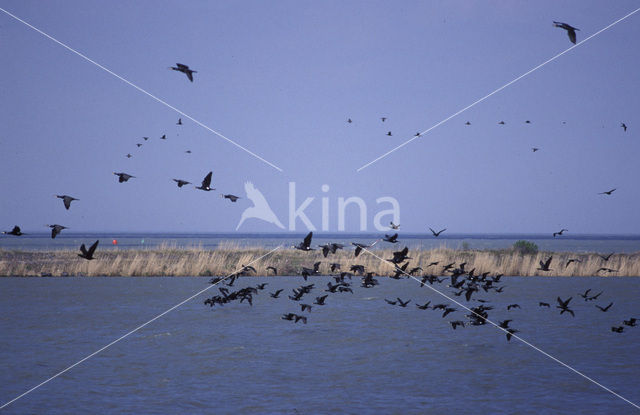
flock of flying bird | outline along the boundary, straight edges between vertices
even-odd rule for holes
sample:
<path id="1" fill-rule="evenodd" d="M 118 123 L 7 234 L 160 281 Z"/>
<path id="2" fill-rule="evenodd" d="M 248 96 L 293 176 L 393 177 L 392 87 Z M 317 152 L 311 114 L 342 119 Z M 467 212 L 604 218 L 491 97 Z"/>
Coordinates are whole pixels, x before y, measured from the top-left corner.
<path id="1" fill-rule="evenodd" d="M 410 278 L 420 282 L 420 287 L 448 282 L 446 286 L 452 289 L 451 296 L 462 297 L 470 304 L 464 309 L 469 312 L 466 320 L 455 319 L 449 321 L 452 328 L 486 325 L 489 320 L 488 312 L 502 306 L 494 306 L 490 300 L 478 296 L 504 293 L 506 286 L 501 284 L 502 274 L 493 275 L 489 272 L 477 274 L 475 269 L 465 269 L 466 263 L 457 263 L 442 264 L 438 261 L 430 262 L 425 268 L 432 268 L 433 272 L 415 276 L 424 270 L 420 266 L 409 269 L 410 259 L 408 246 L 394 253 L 392 258 L 385 259 L 396 271 L 387 278 L 396 280 Z M 323 295 L 315 296 L 313 303 L 302 301 L 316 288 L 314 283 L 293 288 L 288 298 L 299 305 L 300 309 L 283 314 L 281 318 L 288 321 L 307 323 L 309 314 L 314 306 L 324 306 L 330 294 L 353 293 L 352 278 L 360 277 L 360 288 L 371 289 L 380 284 L 372 272 L 367 272 L 365 265 L 353 264 L 349 270 L 342 270 L 340 263 L 330 262 L 328 265 L 333 282 L 329 281 Z M 232 292 L 226 287 L 219 287 L 220 294 L 212 296 L 203 302 L 211 307 L 220 306 L 235 301 L 253 304 L 253 296 L 265 289 L 267 282 L 254 287 L 250 286 Z M 225 278 L 215 277 L 209 283 L 216 284 L 223 282 L 229 287 L 233 287 L 239 277 L 257 274 L 254 267 L 242 265 L 239 271 Z M 442 319 L 452 313 L 460 311 L 454 305 L 446 303 L 432 304 L 428 301 L 423 304 L 414 303 L 419 310 L 429 310 L 441 312 Z M 378 239 L 370 244 L 353 242 L 355 259 L 364 251 L 380 242 L 398 243 L 397 234 Z M 575 318 L 575 310 L 569 307 L 574 296 L 562 299 L 559 295 L 556 300 L 560 315 L 566 313 Z M 321 274 L 322 261 L 317 261 L 310 267 L 301 267 L 300 274 L 306 283 L 308 277 Z M 318 246 L 325 258 L 346 247 L 341 243 L 327 243 Z M 513 319 L 504 319 L 496 325 L 506 333 L 507 342 L 518 330 L 510 326 Z M 309 231 L 304 240 L 291 248 L 307 252 L 314 251 L 311 245 L 313 233 Z M 626 327 L 636 327 L 637 318 L 630 318 L 610 328 L 612 332 L 623 333 Z M 383 299 L 389 305 L 407 308 L 412 299 L 388 299 Z M 591 289 L 587 289 L 584 293 L 577 294 L 587 302 L 598 300 L 603 292 L 591 295 Z M 551 271 L 552 256 L 545 261 L 540 261 L 540 271 Z M 606 313 L 612 308 L 613 301 L 606 305 L 594 304 L 594 308 Z M 512 303 L 505 306 L 507 312 L 522 308 L 520 304 Z M 269 294 L 272 299 L 280 298 L 283 288 Z M 548 302 L 538 301 L 538 308 L 552 308 Z M 270 266 L 266 268 L 277 275 L 277 268 Z M 608 261 L 612 254 L 602 257 L 603 261 Z"/>
<path id="2" fill-rule="evenodd" d="M 490 276 L 488 272 L 477 275 L 475 269 L 467 270 L 464 263 L 453 263 L 442 265 L 437 260 L 425 266 L 435 271 L 420 276 L 420 285 L 449 282 L 447 286 L 452 289 L 452 296 L 464 297 L 467 302 L 473 301 L 480 304 L 468 307 L 467 321 L 457 319 L 449 321 L 451 328 L 486 325 L 488 320 L 488 312 L 495 308 L 489 300 L 478 298 L 479 293 L 502 293 L 506 286 L 499 286 L 502 274 Z M 328 294 L 316 296 L 311 305 L 301 301 L 315 289 L 315 284 L 303 285 L 293 289 L 288 298 L 298 303 L 300 311 L 285 313 L 281 319 L 307 324 L 309 314 L 314 306 L 325 306 L 329 294 L 344 293 L 353 293 L 352 277 L 361 277 L 360 288 L 371 289 L 380 284 L 372 272 L 367 272 L 364 265 L 352 265 L 348 271 L 340 270 L 340 263 L 330 263 L 329 268 L 335 283 L 329 282 L 325 290 Z M 236 301 L 253 304 L 253 296 L 265 289 L 267 282 L 254 287 L 250 286 L 232 292 L 226 287 L 219 287 L 220 294 L 204 300 L 205 304 L 212 307 Z M 424 269 L 420 266 L 409 269 L 409 249 L 405 247 L 386 260 L 396 269 L 389 279 L 413 278 Z M 223 282 L 231 288 L 239 277 L 256 273 L 255 268 L 243 265 L 240 271 L 224 278 L 218 277 L 211 280 L 212 285 Z M 419 310 L 442 311 L 441 318 L 460 310 L 449 304 L 433 304 L 429 301 L 423 304 L 414 303 Z M 379 242 L 398 243 L 398 234 L 394 233 L 367 244 L 353 242 L 355 256 Z M 574 317 L 576 312 L 569 307 L 573 297 L 563 299 L 558 295 L 556 308 Z M 301 267 L 300 274 L 305 280 L 312 275 L 319 275 L 322 262 L 315 262 L 312 267 Z M 88 249 L 82 243 L 78 256 L 91 261 L 99 243 L 98 239 Z M 336 242 L 319 246 L 325 258 L 346 247 Z M 577 28 L 563 22 L 553 22 L 554 26 L 566 30 L 571 42 L 575 44 Z M 211 170 L 195 188 L 204 191 L 213 191 Z M 626 327 L 636 327 L 636 317 L 611 327 L 612 332 L 623 333 Z M 511 318 L 499 322 L 498 326 L 505 331 L 508 341 L 518 330 L 510 326 Z M 306 252 L 314 250 L 311 246 L 312 231 L 294 248 Z M 191 82 L 196 71 L 178 62 L 172 70 L 184 73 Z M 398 298 L 391 300 L 384 298 L 389 305 L 405 308 L 413 301 Z M 65 208 L 69 210 L 72 202 L 80 199 L 67 195 L 55 195 L 62 200 Z M 114 172 L 120 184 L 136 177 L 124 172 Z M 579 295 L 587 302 L 597 300 L 603 292 L 591 296 L 589 289 Z M 58 224 L 48 225 L 51 229 L 51 237 L 55 238 L 66 227 Z M 551 271 L 552 256 L 545 261 L 541 261 L 538 270 L 545 272 Z M 13 229 L 1 233 L 17 236 L 24 235 L 17 224 Z M 173 178 L 179 188 L 192 183 L 186 180 Z M 239 197 L 232 194 L 220 194 L 224 198 L 236 203 Z M 611 301 L 607 306 L 595 305 L 601 312 L 608 312 L 613 305 Z M 283 289 L 270 293 L 270 298 L 279 299 Z M 429 227 L 434 237 L 440 236 L 447 228 L 436 231 Z M 519 304 L 508 304 L 507 311 L 521 308 Z M 550 309 L 550 303 L 540 301 L 537 306 Z M 561 236 L 568 229 L 563 229 L 553 233 L 553 237 Z M 401 225 L 390 222 L 390 229 L 397 230 Z M 613 189 L 598 194 L 610 195 L 617 189 Z M 565 267 L 579 260 L 570 258 Z M 603 267 L 599 271 L 616 272 L 609 268 Z M 273 267 L 266 267 L 276 275 L 278 270 Z M 627 132 L 627 125 L 622 122 L 621 127 Z M 606 263 L 611 255 L 601 257 Z M 183 125 L 182 119 L 178 119 L 177 125 Z M 393 136 L 392 131 L 387 131 L 386 136 Z M 163 134 L 160 139 L 167 140 L 167 135 Z M 381 117 L 381 122 L 386 122 L 387 117 Z M 143 143 L 136 143 L 137 147 L 141 147 Z M 142 137 L 146 142 L 150 137 Z M 535 153 L 539 148 L 531 148 Z M 126 157 L 133 157 L 129 152 Z M 348 123 L 354 122 L 349 118 Z M 472 124 L 467 120 L 466 125 Z"/>

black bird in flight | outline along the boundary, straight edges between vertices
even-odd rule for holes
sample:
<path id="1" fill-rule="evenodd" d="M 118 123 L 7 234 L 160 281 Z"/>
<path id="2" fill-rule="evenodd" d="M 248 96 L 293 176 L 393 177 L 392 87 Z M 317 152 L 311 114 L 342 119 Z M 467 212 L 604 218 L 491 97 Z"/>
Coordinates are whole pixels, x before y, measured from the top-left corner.
<path id="1" fill-rule="evenodd" d="M 539 148 L 533 147 L 532 150 L 532 152 L 536 152 L 539 151 Z"/>
<path id="2" fill-rule="evenodd" d="M 450 323 L 453 329 L 455 330 L 457 326 L 460 326 L 465 327 L 465 323 L 463 321 L 457 320 L 455 321 L 450 321 Z"/>
<path id="3" fill-rule="evenodd" d="M 431 228 L 429 228 L 432 233 L 434 237 L 438 237 L 442 232 L 446 231 L 446 228 L 443 229 L 437 232 L 435 231 Z"/>
<path id="4" fill-rule="evenodd" d="M 636 326 L 637 319 L 635 318 L 631 318 L 628 320 L 623 320 L 623 324 L 628 326 L 632 327 Z"/>
<path id="5" fill-rule="evenodd" d="M 468 126 L 469 125 L 470 125 L 472 124 L 468 121 L 464 124 Z"/>
<path id="6" fill-rule="evenodd" d="M 61 225 L 55 224 L 53 225 L 45 225 L 52 229 L 51 232 L 51 236 L 53 240 L 63 229 L 66 229 L 66 227 Z"/>
<path id="7" fill-rule="evenodd" d="M 513 308 L 522 308 L 518 305 L 520 304 L 511 304 L 507 306 L 507 309 L 508 311 L 512 309 Z"/>
<path id="8" fill-rule="evenodd" d="M 196 187 L 196 189 L 199 189 L 204 191 L 208 191 L 215 190 L 215 188 L 210 188 L 212 177 L 212 171 L 210 171 L 205 177 L 202 182 L 200 187 Z"/>
<path id="9" fill-rule="evenodd" d="M 386 135 L 388 136 L 392 136 L 392 132 L 390 131 L 388 131 Z"/>
<path id="10" fill-rule="evenodd" d="M 135 176 L 130 175 L 126 173 L 120 173 L 114 172 L 113 174 L 118 176 L 119 177 L 118 182 L 119 180 L 119 183 L 127 182 L 130 178 L 135 178 Z"/>
<path id="11" fill-rule="evenodd" d="M 392 222 L 394 221 L 391 221 L 390 224 L 390 228 L 395 230 L 399 229 L 400 225 L 399 224 L 397 225 Z"/>
<path id="12" fill-rule="evenodd" d="M 586 301 L 589 296 L 589 294 L 591 290 L 592 289 L 587 289 L 583 294 L 581 293 L 577 294 L 580 296 Z"/>
<path id="13" fill-rule="evenodd" d="M 558 306 L 555 307 L 561 310 L 560 314 L 563 314 L 564 312 L 568 312 L 573 316 L 571 317 L 575 317 L 573 310 L 569 309 L 568 306 L 569 302 L 571 301 L 572 297 L 570 297 L 566 300 L 564 301 L 559 297 L 557 297 Z"/>
<path id="14" fill-rule="evenodd" d="M 574 31 L 578 30 L 579 31 L 580 30 L 568 24 L 560 22 L 554 21 L 553 23 L 555 27 L 558 27 L 567 30 L 567 33 L 570 40 L 573 44 L 576 44 L 576 32 Z"/>
<path id="15" fill-rule="evenodd" d="M 320 296 L 315 298 L 314 304 L 319 305 L 325 305 L 325 301 L 328 296 L 328 294 L 326 295 Z"/>
<path id="16" fill-rule="evenodd" d="M 159 138 L 165 140 L 167 139 L 166 134 L 164 134 Z"/>
<path id="17" fill-rule="evenodd" d="M 222 194 L 221 197 L 227 199 L 231 200 L 230 201 L 235 203 L 240 197 L 230 194 Z"/>
<path id="18" fill-rule="evenodd" d="M 550 304 L 545 302 L 539 302 L 539 306 L 541 307 L 545 307 L 549 308 L 550 306 Z"/>
<path id="19" fill-rule="evenodd" d="M 97 241 L 87 250 L 84 244 L 83 243 L 80 247 L 81 254 L 78 254 L 79 257 L 89 260 L 93 260 L 94 258 L 93 256 L 99 242 L 99 240 L 95 240 Z"/>
<path id="20" fill-rule="evenodd" d="M 611 190 L 599 193 L 597 194 L 603 194 L 610 195 L 617 189 L 615 188 L 611 189 Z"/>
<path id="21" fill-rule="evenodd" d="M 501 125 L 505 125 L 505 122 L 503 121 L 501 121 L 497 124 Z"/>
<path id="22" fill-rule="evenodd" d="M 623 123 L 625 122 L 621 123 L 621 126 L 625 132 L 627 131 L 627 127 L 625 123 Z"/>
<path id="23" fill-rule="evenodd" d="M 306 236 L 302 242 L 297 245 L 294 246 L 295 249 L 298 249 L 304 251 L 308 251 L 313 250 L 310 246 L 313 234 L 311 230 Z"/>
<path id="24" fill-rule="evenodd" d="M 280 293 L 284 290 L 282 289 L 281 289 L 277 290 L 277 291 L 273 293 L 269 293 L 272 298 L 279 298 Z"/>
<path id="25" fill-rule="evenodd" d="M 347 122 L 350 123 L 352 123 L 353 122 L 351 118 L 348 118 Z"/>
<path id="26" fill-rule="evenodd" d="M 622 326 L 612 326 L 611 329 L 612 332 L 621 333 L 624 331 L 624 327 Z"/>
<path id="27" fill-rule="evenodd" d="M 193 73 L 197 73 L 197 71 L 190 69 L 188 65 L 180 64 L 182 63 L 177 63 L 176 65 L 178 66 L 170 68 L 174 70 L 185 73 L 188 78 L 192 83 L 193 81 Z"/>
<path id="28" fill-rule="evenodd" d="M 2 233 L 16 236 L 20 236 L 23 235 L 19 226 L 15 225 L 11 231 L 3 231 Z"/>
<path id="29" fill-rule="evenodd" d="M 564 228 L 560 230 L 561 231 L 555 232 L 553 234 L 554 239 L 556 236 L 560 236 L 564 233 L 562 232 L 568 231 L 568 229 L 564 229 Z"/>
<path id="30" fill-rule="evenodd" d="M 384 122 L 388 119 L 385 117 L 381 117 L 381 121 Z"/>
<path id="31" fill-rule="evenodd" d="M 539 261 L 540 267 L 536 269 L 538 270 L 545 271 L 551 271 L 551 269 L 549 268 L 552 258 L 552 256 L 545 261 L 544 263 L 542 260 Z"/>
<path id="32" fill-rule="evenodd" d="M 177 121 L 176 125 L 183 125 L 182 122 L 181 118 L 179 118 L 178 123 Z"/>
<path id="33" fill-rule="evenodd" d="M 569 259 L 566 264 L 565 267 L 566 269 L 571 263 L 576 262 L 581 263 L 582 261 L 578 259 Z"/>
<path id="34" fill-rule="evenodd" d="M 411 301 L 412 300 L 403 301 L 399 298 L 397 298 L 398 304 L 398 306 L 402 307 L 406 307 Z"/>
<path id="35" fill-rule="evenodd" d="M 130 158 L 133 156 L 129 153 L 124 157 Z"/>
<path id="36" fill-rule="evenodd" d="M 185 185 L 187 184 L 191 184 L 192 183 L 185 180 L 179 179 L 172 179 L 178 184 L 176 185 L 180 188 Z"/>
<path id="37" fill-rule="evenodd" d="M 352 241 L 352 245 L 356 246 L 355 253 L 354 257 L 356 257 L 360 254 L 363 249 L 366 249 L 371 247 L 375 245 L 380 239 L 377 240 L 369 245 L 353 242 Z"/>
<path id="38" fill-rule="evenodd" d="M 396 305 L 397 303 L 397 301 L 395 301 L 389 300 L 385 298 L 384 300 L 386 300 L 384 301 L 391 305 Z"/>
<path id="39" fill-rule="evenodd" d="M 598 305 L 595 306 L 603 312 L 607 312 L 609 309 L 613 304 L 613 302 L 610 303 L 610 304 L 605 307 L 602 307 Z"/>
<path id="40" fill-rule="evenodd" d="M 605 262 L 609 260 L 610 258 L 614 253 L 610 253 L 612 254 L 605 255 L 607 256 L 599 255 Z"/>
<path id="41" fill-rule="evenodd" d="M 275 276 L 276 274 L 277 276 L 277 268 L 272 266 L 269 266 L 265 269 L 268 270 L 272 270 Z"/>
<path id="42" fill-rule="evenodd" d="M 385 234 L 385 237 L 383 238 L 383 242 L 384 241 L 392 243 L 397 243 L 398 241 L 397 242 L 398 233 L 394 233 L 396 234 L 390 236 L 390 235 Z"/>

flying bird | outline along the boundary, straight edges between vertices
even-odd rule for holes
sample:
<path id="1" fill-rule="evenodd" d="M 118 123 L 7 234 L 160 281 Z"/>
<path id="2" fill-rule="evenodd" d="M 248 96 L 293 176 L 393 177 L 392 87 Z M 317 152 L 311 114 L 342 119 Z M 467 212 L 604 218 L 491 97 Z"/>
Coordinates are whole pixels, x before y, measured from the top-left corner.
<path id="1" fill-rule="evenodd" d="M 388 119 L 385 117 L 381 117 L 381 121 L 384 122 Z"/>
<path id="2" fill-rule="evenodd" d="M 388 131 L 386 135 L 388 136 L 392 136 L 392 132 L 390 131 Z"/>
<path id="3" fill-rule="evenodd" d="M 554 239 L 556 236 L 560 236 L 564 233 L 562 232 L 568 231 L 568 229 L 564 229 L 564 228 L 560 230 L 561 231 L 555 232 L 553 234 Z"/>
<path id="4" fill-rule="evenodd" d="M 505 125 L 505 122 L 503 121 L 501 121 L 497 124 L 501 125 Z"/>
<path id="5" fill-rule="evenodd" d="M 356 257 L 360 254 L 363 249 L 366 249 L 374 246 L 380 239 L 376 240 L 376 241 L 369 245 L 353 242 L 352 243 L 356 248 L 355 247 L 354 257 Z"/>
<path id="6" fill-rule="evenodd" d="M 274 275 L 277 275 L 277 268 L 272 266 L 268 266 L 266 269 L 266 270 L 270 270 L 273 271 Z"/>
<path id="7" fill-rule="evenodd" d="M 539 148 L 533 147 L 532 150 L 532 152 L 536 152 L 539 151 Z"/>
<path id="8" fill-rule="evenodd" d="M 52 239 L 56 239 L 54 238 L 64 229 L 66 229 L 66 227 L 61 225 L 55 224 L 53 225 L 45 225 L 51 228 L 51 235 Z"/>
<path id="9" fill-rule="evenodd" d="M 599 193 L 597 194 L 603 194 L 610 195 L 617 189 L 615 188 L 611 189 L 611 190 Z"/>
<path id="10" fill-rule="evenodd" d="M 397 243 L 398 241 L 397 242 L 398 233 L 394 233 L 396 234 L 390 236 L 390 235 L 385 234 L 385 236 L 383 239 L 383 241 L 393 243 Z"/>
<path id="11" fill-rule="evenodd" d="M 89 260 L 93 260 L 94 258 L 93 256 L 99 242 L 99 240 L 95 240 L 97 241 L 87 250 L 84 244 L 84 242 L 80 247 L 81 254 L 78 254 L 79 257 Z"/>
<path id="12" fill-rule="evenodd" d="M 302 242 L 297 245 L 294 246 L 295 249 L 303 250 L 304 251 L 309 251 L 314 249 L 310 247 L 310 246 L 313 234 L 311 230 L 306 236 Z"/>
<path id="13" fill-rule="evenodd" d="M 171 69 L 184 73 L 185 73 L 188 78 L 192 83 L 193 81 L 193 73 L 197 73 L 197 71 L 190 69 L 188 65 L 180 64 L 182 63 L 178 63 L 176 65 L 178 66 L 174 67 L 171 67 Z"/>
<path id="14" fill-rule="evenodd" d="M 72 201 L 76 200 L 80 200 L 73 197 L 66 195 L 56 195 L 56 197 L 62 199 L 65 207 L 68 211 L 70 207 Z"/>
<path id="15" fill-rule="evenodd" d="M 544 263 L 542 260 L 539 261 L 540 267 L 536 269 L 538 270 L 545 271 L 551 271 L 551 269 L 549 268 L 552 258 L 552 256 L 551 255 Z"/>
<path id="16" fill-rule="evenodd" d="M 284 290 L 282 289 L 281 289 L 277 290 L 277 291 L 273 293 L 269 293 L 272 298 L 279 298 L 280 293 Z"/>
<path id="17" fill-rule="evenodd" d="M 204 191 L 208 191 L 215 190 L 215 188 L 210 188 L 212 177 L 212 171 L 210 171 L 205 177 L 202 182 L 200 187 L 196 187 L 196 189 L 199 189 Z"/>
<path id="18" fill-rule="evenodd" d="M 177 121 L 176 125 L 183 125 L 182 122 L 181 118 L 179 118 L 178 123 Z"/>
<path id="19" fill-rule="evenodd" d="M 24 235 L 23 234 L 20 227 L 16 225 L 16 226 L 12 227 L 14 228 L 10 231 L 3 231 L 2 234 L 7 234 L 11 235 L 18 236 Z"/>
<path id="20" fill-rule="evenodd" d="M 241 197 L 230 194 L 221 194 L 221 197 L 227 199 L 231 200 L 230 201 L 235 203 L 235 202 Z"/>
<path id="21" fill-rule="evenodd" d="M 438 237 L 442 232 L 446 231 L 446 228 L 443 229 L 437 232 L 435 231 L 431 228 L 429 228 L 432 233 L 434 237 Z"/>
<path id="22" fill-rule="evenodd" d="M 352 123 L 352 119 L 349 118 L 347 121 L 348 123 Z"/>
<path id="23" fill-rule="evenodd" d="M 187 184 L 191 184 L 192 183 L 185 180 L 179 179 L 172 179 L 178 184 L 176 185 L 180 188 L 185 185 Z"/>
<path id="24" fill-rule="evenodd" d="M 127 182 L 130 178 L 135 178 L 135 176 L 130 175 L 126 173 L 118 173 L 114 172 L 113 174 L 118 176 L 119 177 L 118 182 L 119 180 L 119 183 Z"/>
<path id="25" fill-rule="evenodd" d="M 610 309 L 609 308 L 613 305 L 613 302 L 610 303 L 610 304 L 605 307 L 602 307 L 598 305 L 595 306 L 599 309 L 601 310 L 599 311 L 606 312 Z"/>
<path id="26" fill-rule="evenodd" d="M 553 23 L 555 27 L 558 27 L 567 30 L 567 33 L 570 40 L 573 44 L 576 44 L 576 32 L 574 31 L 578 30 L 579 31 L 580 30 L 568 24 L 554 21 Z"/>
<path id="27" fill-rule="evenodd" d="M 395 230 L 399 229 L 400 225 L 399 224 L 397 225 L 392 222 L 394 221 L 391 221 L 390 224 L 390 228 Z"/>
<path id="28" fill-rule="evenodd" d="M 621 123 L 621 126 L 625 132 L 627 131 L 627 127 L 625 123 L 623 123 L 625 122 Z"/>

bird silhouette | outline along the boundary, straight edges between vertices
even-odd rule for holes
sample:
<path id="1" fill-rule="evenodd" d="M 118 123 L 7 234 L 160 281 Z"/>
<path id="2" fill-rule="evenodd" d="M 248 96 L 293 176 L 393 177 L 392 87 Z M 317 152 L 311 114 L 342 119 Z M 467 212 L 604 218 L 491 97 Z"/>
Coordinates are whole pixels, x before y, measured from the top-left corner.
<path id="1" fill-rule="evenodd" d="M 603 256 L 604 255 L 599 255 L 605 262 L 609 260 L 614 253 L 610 253 L 610 254 Z"/>
<path id="2" fill-rule="evenodd" d="M 624 331 L 624 327 L 622 326 L 612 326 L 611 329 L 612 332 L 621 333 L 625 332 Z"/>
<path id="3" fill-rule="evenodd" d="M 177 123 L 175 124 L 178 125 L 184 125 L 182 124 L 182 120 L 183 119 L 179 118 Z"/>
<path id="4" fill-rule="evenodd" d="M 568 229 L 564 229 L 564 228 L 560 230 L 561 231 L 555 232 L 553 234 L 554 239 L 556 236 L 560 236 L 564 233 L 562 232 L 568 231 Z"/>
<path id="5" fill-rule="evenodd" d="M 272 270 L 275 276 L 276 274 L 277 276 L 277 268 L 272 266 L 269 266 L 265 269 L 268 270 Z"/>
<path id="6" fill-rule="evenodd" d="M 222 194 L 221 197 L 227 199 L 231 200 L 230 201 L 235 203 L 235 202 L 241 197 L 230 194 Z"/>
<path id="7" fill-rule="evenodd" d="M 353 122 L 351 118 L 350 117 L 347 121 L 348 123 L 352 123 Z"/>
<path id="8" fill-rule="evenodd" d="M 66 227 L 61 225 L 55 224 L 53 225 L 45 225 L 51 228 L 51 238 L 53 239 L 64 229 L 66 229 Z"/>
<path id="9" fill-rule="evenodd" d="M 431 228 L 428 229 L 432 232 L 432 233 L 434 237 L 438 237 L 442 232 L 446 231 L 446 228 L 443 229 L 437 232 L 435 231 Z"/>
<path id="10" fill-rule="evenodd" d="M 176 67 L 171 67 L 171 69 L 184 73 L 185 73 L 188 78 L 192 83 L 193 81 L 193 73 L 197 73 L 197 71 L 190 69 L 188 65 L 180 64 L 182 63 L 178 63 L 177 62 Z"/>
<path id="11" fill-rule="evenodd" d="M 382 122 L 384 122 L 388 119 L 386 117 L 382 117 L 380 118 Z"/>
<path id="12" fill-rule="evenodd" d="M 245 192 L 247 197 L 253 204 L 253 206 L 245 209 L 242 214 L 239 222 L 236 228 L 237 231 L 239 228 L 246 219 L 253 218 L 257 218 L 276 225 L 281 229 L 285 228 L 270 207 L 262 193 L 250 182 L 245 182 Z"/>
<path id="13" fill-rule="evenodd" d="M 552 256 L 551 255 L 544 263 L 542 260 L 539 261 L 540 267 L 536 269 L 538 270 L 545 271 L 551 271 L 551 269 L 549 268 L 552 258 Z"/>
<path id="14" fill-rule="evenodd" d="M 386 135 L 388 136 L 392 136 L 392 132 L 390 131 L 388 131 Z"/>
<path id="15" fill-rule="evenodd" d="M 563 301 L 560 297 L 557 297 L 558 306 L 555 307 L 561 310 L 560 314 L 562 314 L 565 312 L 571 313 L 572 317 L 575 317 L 573 310 L 569 309 L 568 306 L 569 302 L 571 301 L 572 297 L 570 297 L 566 300 Z"/>
<path id="16" fill-rule="evenodd" d="M 294 246 L 294 248 L 299 250 L 306 251 L 314 250 L 310 246 L 313 234 L 313 232 L 312 231 L 307 234 L 302 242 L 297 245 Z"/>
<path id="17" fill-rule="evenodd" d="M 610 195 L 616 190 L 618 189 L 614 188 L 612 189 L 611 190 L 599 193 L 598 194 Z"/>
<path id="18" fill-rule="evenodd" d="M 83 243 L 80 247 L 81 254 L 78 254 L 79 257 L 89 260 L 94 260 L 93 256 L 99 242 L 99 240 L 95 240 L 97 241 L 89 247 L 88 251 Z"/>
<path id="19" fill-rule="evenodd" d="M 392 222 L 394 221 L 391 221 L 390 224 L 390 228 L 395 230 L 399 229 L 400 225 L 399 224 L 397 225 Z"/>
<path id="20" fill-rule="evenodd" d="M 390 235 L 385 234 L 385 236 L 383 239 L 383 241 L 393 243 L 397 243 L 398 241 L 397 242 L 398 233 L 394 233 L 396 234 L 390 236 Z"/>
<path id="21" fill-rule="evenodd" d="M 209 191 L 214 190 L 216 189 L 210 187 L 212 178 L 212 171 L 210 171 L 205 177 L 202 181 L 201 186 L 195 188 L 198 189 L 205 191 Z"/>
<path id="22" fill-rule="evenodd" d="M 176 185 L 180 188 L 187 184 L 191 184 L 192 183 L 185 180 L 179 179 L 172 179 L 178 184 Z"/>
<path id="23" fill-rule="evenodd" d="M 623 324 L 628 326 L 632 327 L 636 326 L 637 319 L 635 318 L 631 318 L 628 320 L 623 320 Z"/>
<path id="24" fill-rule="evenodd" d="M 536 152 L 539 151 L 539 148 L 533 147 L 532 150 L 532 152 Z"/>
<path id="25" fill-rule="evenodd" d="M 580 30 L 568 24 L 554 21 L 553 23 L 555 27 L 558 27 L 567 30 L 567 33 L 570 40 L 573 44 L 576 44 L 576 32 L 574 31 L 578 30 L 579 31 Z"/>
<path id="26" fill-rule="evenodd" d="M 135 178 L 135 176 L 130 175 L 126 173 L 120 173 L 114 172 L 113 174 L 118 176 L 119 177 L 118 182 L 119 180 L 119 183 L 127 182 L 130 178 Z"/>
<path id="27" fill-rule="evenodd" d="M 621 123 L 621 126 L 625 132 L 627 131 L 627 127 L 625 123 L 623 123 L 625 122 Z"/>
<path id="28" fill-rule="evenodd" d="M 501 125 L 505 125 L 505 122 L 503 121 L 501 121 L 497 124 Z"/>
<path id="29" fill-rule="evenodd" d="M 464 124 L 468 126 L 469 125 L 470 125 L 472 124 L 468 121 Z"/>
<path id="30" fill-rule="evenodd" d="M 282 289 L 281 289 L 277 290 L 277 291 L 273 293 L 269 293 L 272 298 L 279 298 L 280 293 L 284 290 Z"/>
<path id="31" fill-rule="evenodd" d="M 10 231 L 3 231 L 2 234 L 7 234 L 15 236 L 19 236 L 23 235 L 23 234 L 20 227 L 16 225 L 16 226 L 12 227 L 14 228 Z"/>
<path id="32" fill-rule="evenodd" d="M 610 304 L 605 307 L 602 307 L 598 305 L 595 305 L 599 310 L 603 312 L 607 312 L 609 309 L 613 304 L 613 302 L 610 303 Z"/>

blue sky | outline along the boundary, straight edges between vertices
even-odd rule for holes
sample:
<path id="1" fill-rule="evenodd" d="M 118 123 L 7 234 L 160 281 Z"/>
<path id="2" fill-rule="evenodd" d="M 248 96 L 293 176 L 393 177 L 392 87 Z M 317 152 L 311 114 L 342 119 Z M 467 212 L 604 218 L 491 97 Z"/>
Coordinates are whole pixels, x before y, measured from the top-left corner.
<path id="1" fill-rule="evenodd" d="M 578 27 L 578 42 L 638 8 L 637 1 L 501 1 L 487 2 L 277 1 L 178 2 L 0 1 L 0 6 L 283 169 L 281 173 L 183 117 L 184 126 L 176 126 L 178 114 L 0 11 L 0 49 L 2 53 L 0 161 L 1 169 L 0 227 L 9 229 L 16 223 L 26 231 L 45 231 L 44 224 L 59 223 L 75 231 L 233 232 L 244 209 L 252 205 L 244 195 L 244 183 L 249 180 L 264 194 L 280 221 L 289 226 L 289 182 L 296 183 L 297 205 L 306 197 L 316 198 L 305 212 L 317 228 L 321 227 L 322 197 L 328 198 L 329 231 L 337 230 L 338 197 L 361 197 L 367 206 L 367 230 L 373 230 L 373 215 L 390 206 L 375 203 L 380 196 L 398 199 L 402 231 L 423 232 L 432 227 L 459 233 L 553 232 L 565 227 L 573 233 L 640 233 L 637 208 L 640 204 L 640 95 L 637 69 L 640 65 L 640 11 L 359 173 L 359 167 L 571 46 L 565 31 L 552 26 L 554 19 Z M 174 186 L 173 177 L 199 183 L 210 169 L 217 191 L 208 193 Z M 279 231 L 276 226 L 255 219 L 244 222 L 241 232 Z M 179 61 L 198 71 L 192 84 L 183 74 L 167 69 Z M 81 199 L 67 212 L 53 194 L 67 194 Z M 346 231 L 359 230 L 356 208 L 346 210 Z M 128 183 L 118 184 L 114 170 L 137 176 Z M 221 192 L 243 196 L 235 205 L 219 197 Z M 596 194 L 617 187 L 611 197 Z M 295 230 L 306 230 L 299 220 Z"/>

